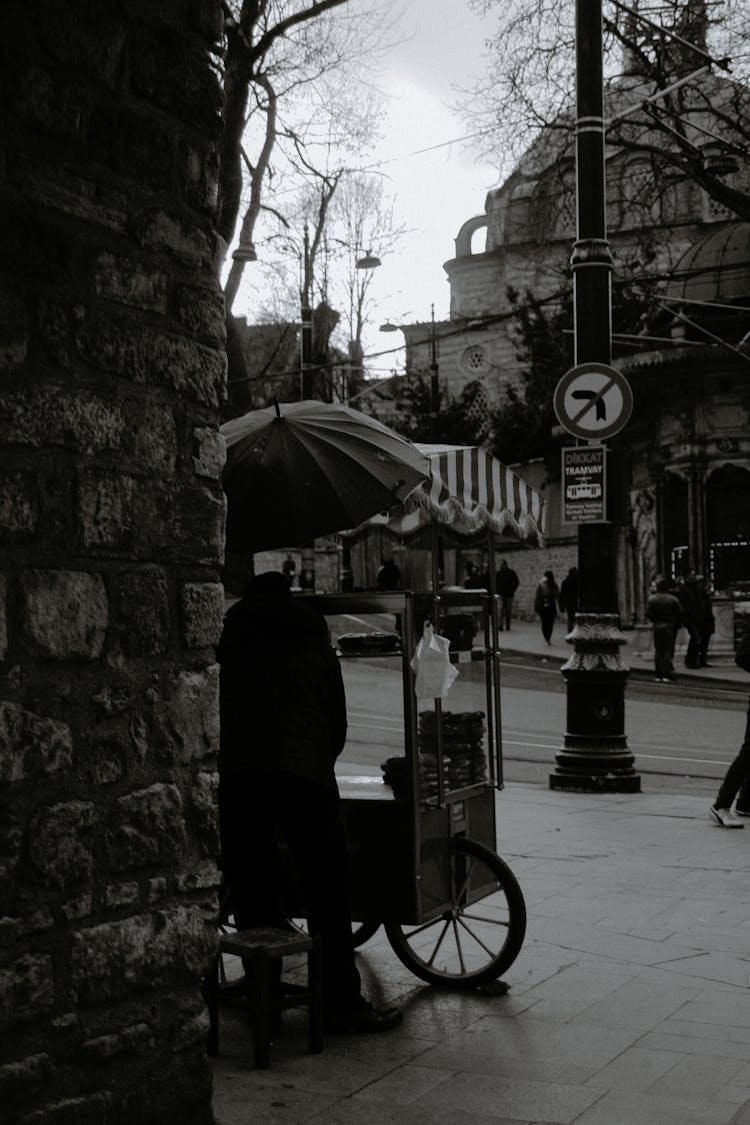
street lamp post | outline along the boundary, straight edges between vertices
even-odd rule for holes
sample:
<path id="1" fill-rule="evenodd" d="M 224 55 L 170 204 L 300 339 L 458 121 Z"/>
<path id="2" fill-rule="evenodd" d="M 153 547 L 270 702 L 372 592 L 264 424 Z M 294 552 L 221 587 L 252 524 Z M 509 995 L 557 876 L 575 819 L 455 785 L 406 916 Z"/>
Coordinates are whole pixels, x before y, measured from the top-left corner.
<path id="1" fill-rule="evenodd" d="M 616 578 L 616 528 L 610 523 L 578 525 L 578 566 L 580 578 L 580 608 L 571 638 L 575 651 L 563 668 L 567 693 L 567 718 L 563 749 L 556 754 L 557 765 L 549 780 L 550 788 L 618 792 L 640 792 L 640 777 L 634 772 L 634 756 L 628 751 L 624 728 L 624 692 L 628 670 L 621 661 L 619 650 L 625 639 L 618 626 Z M 606 231 L 605 132 L 603 110 L 602 13 L 600 0 L 576 0 L 576 166 L 577 236 L 571 259 L 574 283 L 575 333 L 575 365 L 594 362 L 609 365 L 611 360 L 611 285 L 612 257 Z"/>

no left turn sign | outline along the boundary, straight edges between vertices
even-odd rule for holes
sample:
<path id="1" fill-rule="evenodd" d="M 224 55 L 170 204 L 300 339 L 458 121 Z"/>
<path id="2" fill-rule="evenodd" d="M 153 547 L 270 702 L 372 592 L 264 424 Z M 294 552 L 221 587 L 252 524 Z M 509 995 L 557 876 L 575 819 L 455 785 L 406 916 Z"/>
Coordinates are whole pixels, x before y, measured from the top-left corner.
<path id="1" fill-rule="evenodd" d="M 627 423 L 632 413 L 633 397 L 629 383 L 617 369 L 602 363 L 591 362 L 578 365 L 569 370 L 559 381 L 554 392 L 553 405 L 560 424 L 572 435 L 585 440 L 602 441 L 620 431 Z"/>

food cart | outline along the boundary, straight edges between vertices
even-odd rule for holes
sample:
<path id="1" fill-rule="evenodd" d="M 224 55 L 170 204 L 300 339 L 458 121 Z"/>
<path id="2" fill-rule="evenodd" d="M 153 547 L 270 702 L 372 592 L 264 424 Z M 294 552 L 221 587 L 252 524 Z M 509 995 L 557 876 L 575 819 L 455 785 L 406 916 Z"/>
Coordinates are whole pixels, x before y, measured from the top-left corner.
<path id="1" fill-rule="evenodd" d="M 456 988 L 473 988 L 498 978 L 512 964 L 523 943 L 526 921 L 523 894 L 514 874 L 496 851 L 495 796 L 503 784 L 497 600 L 494 594 L 494 535 L 533 538 L 541 533 L 543 511 L 541 497 L 484 450 L 422 447 L 429 456 L 433 475 L 418 492 L 407 499 L 402 512 L 372 519 L 351 534 L 357 539 L 382 526 L 405 540 L 427 533 L 431 544 L 433 583 L 428 591 L 370 591 L 311 597 L 326 617 L 342 665 L 349 717 L 348 742 L 336 768 L 350 853 L 355 941 L 360 945 L 383 923 L 391 946 L 402 962 L 422 980 Z M 437 547 L 442 531 L 486 540 L 490 566 L 490 590 L 441 589 L 438 582 Z M 450 623 L 460 617 L 474 622 L 468 642 Z M 288 911 L 291 918 L 302 913 L 290 880 Z"/>

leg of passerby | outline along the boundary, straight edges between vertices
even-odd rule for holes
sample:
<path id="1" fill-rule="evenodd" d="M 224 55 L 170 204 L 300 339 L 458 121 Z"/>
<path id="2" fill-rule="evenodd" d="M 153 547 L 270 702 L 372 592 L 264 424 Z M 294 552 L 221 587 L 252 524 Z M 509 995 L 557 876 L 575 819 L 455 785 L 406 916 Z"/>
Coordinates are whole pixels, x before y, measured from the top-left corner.
<path id="1" fill-rule="evenodd" d="M 689 639 L 685 659 L 685 667 L 695 669 L 699 667 L 700 628 L 694 624 L 689 624 L 687 628 Z"/>
<path id="2" fill-rule="evenodd" d="M 544 639 L 547 644 L 551 644 L 551 640 L 554 622 L 554 613 L 544 609 L 540 613 L 541 628 Z"/>
<path id="3" fill-rule="evenodd" d="M 325 1026 L 331 1032 L 372 1032 L 389 1030 L 401 1021 L 402 1013 L 395 1006 L 377 1009 L 362 997 L 360 975 L 356 966 L 351 921 L 349 886 L 349 867 L 346 839 L 340 816 L 339 794 L 301 778 L 289 776 L 285 779 L 274 781 L 277 807 L 283 811 L 281 818 L 283 836 L 288 844 L 302 887 L 310 932 L 321 937 L 323 969 L 323 1000 Z"/>
<path id="4" fill-rule="evenodd" d="M 660 682 L 670 682 L 672 667 L 672 660 L 674 645 L 674 634 L 671 626 L 655 624 L 653 632 L 655 679 Z"/>
<path id="5" fill-rule="evenodd" d="M 511 612 L 512 602 L 512 597 L 502 596 L 501 601 L 501 616 L 500 627 L 510 631 Z"/>
<path id="6" fill-rule="evenodd" d="M 745 827 L 730 810 L 735 799 L 739 792 L 738 806 L 744 810 L 750 809 L 750 805 L 741 804 L 741 800 L 750 800 L 750 707 L 749 705 L 743 742 L 737 755 L 729 767 L 722 783 L 711 811 L 713 818 L 724 827 Z"/>

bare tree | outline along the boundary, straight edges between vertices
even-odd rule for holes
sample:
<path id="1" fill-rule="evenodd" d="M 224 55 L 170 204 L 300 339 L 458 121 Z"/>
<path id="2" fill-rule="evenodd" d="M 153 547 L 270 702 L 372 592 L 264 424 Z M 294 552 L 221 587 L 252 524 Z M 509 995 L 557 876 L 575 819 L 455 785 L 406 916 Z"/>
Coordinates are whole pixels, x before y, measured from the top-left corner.
<path id="1" fill-rule="evenodd" d="M 681 178 L 699 185 L 718 206 L 742 218 L 750 218 L 750 62 L 750 22 L 747 18 L 746 0 L 663 0 L 645 5 L 637 1 L 605 0 L 604 6 L 608 125 L 607 138 L 610 149 L 638 155 L 649 172 L 650 204 Z M 542 128 L 548 154 L 571 159 L 573 151 L 575 48 L 574 0 L 469 0 L 476 9 L 496 15 L 496 29 L 488 44 L 486 73 L 462 103 L 474 127 L 484 132 L 483 155 L 501 151 L 516 161 L 530 149 Z"/>

